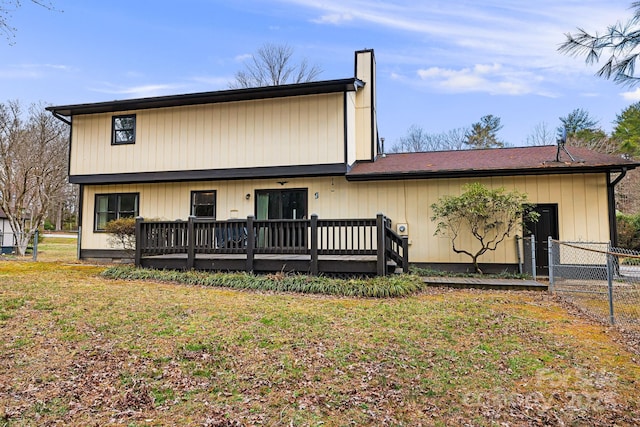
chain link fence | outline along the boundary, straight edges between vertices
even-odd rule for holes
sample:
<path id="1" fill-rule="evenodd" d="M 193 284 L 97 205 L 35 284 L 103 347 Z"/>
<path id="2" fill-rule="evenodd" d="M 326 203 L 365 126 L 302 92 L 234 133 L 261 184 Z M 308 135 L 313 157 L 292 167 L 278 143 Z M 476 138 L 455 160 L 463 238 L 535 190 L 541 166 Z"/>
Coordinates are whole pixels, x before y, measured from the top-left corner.
<path id="1" fill-rule="evenodd" d="M 610 247 L 609 243 L 595 242 L 563 242 L 549 239 L 549 287 L 550 291 L 575 304 L 600 320 L 635 330 L 640 332 L 640 252 L 626 249 Z"/>

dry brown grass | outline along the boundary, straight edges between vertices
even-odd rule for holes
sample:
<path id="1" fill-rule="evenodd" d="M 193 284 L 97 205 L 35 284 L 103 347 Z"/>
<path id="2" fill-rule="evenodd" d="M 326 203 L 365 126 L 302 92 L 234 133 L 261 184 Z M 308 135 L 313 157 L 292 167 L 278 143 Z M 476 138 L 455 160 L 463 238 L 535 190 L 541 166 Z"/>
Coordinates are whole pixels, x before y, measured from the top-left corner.
<path id="1" fill-rule="evenodd" d="M 639 395 L 640 367 L 635 355 L 616 342 L 616 332 L 574 315 L 545 294 L 526 292 L 468 291 L 434 289 L 415 297 L 381 300 L 260 293 L 166 284 L 108 280 L 98 276 L 102 268 L 61 262 L 0 261 L 0 426 L 47 425 L 191 425 L 226 426 L 249 425 L 516 425 L 637 425 L 640 421 Z"/>

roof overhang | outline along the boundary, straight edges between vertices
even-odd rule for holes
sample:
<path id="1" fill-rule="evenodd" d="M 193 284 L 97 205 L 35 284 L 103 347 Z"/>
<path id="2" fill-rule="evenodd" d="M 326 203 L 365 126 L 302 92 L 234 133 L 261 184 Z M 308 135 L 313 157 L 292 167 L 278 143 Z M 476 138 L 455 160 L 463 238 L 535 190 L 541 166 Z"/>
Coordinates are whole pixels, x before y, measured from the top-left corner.
<path id="1" fill-rule="evenodd" d="M 397 172 L 361 173 L 347 173 L 346 178 L 349 181 L 375 181 L 390 180 L 423 179 L 472 178 L 481 177 L 543 175 L 564 174 L 595 173 L 621 173 L 626 170 L 634 169 L 640 165 L 631 163 L 630 165 L 600 166 L 552 167 L 524 169 L 489 169 L 477 170 L 475 169 L 457 170 L 419 171 Z"/>
<path id="2" fill-rule="evenodd" d="M 69 182 L 75 184 L 93 184 L 97 185 L 112 184 L 150 183 L 171 182 L 229 180 L 281 178 L 333 176 L 344 176 L 346 172 L 346 165 L 342 163 L 327 164 L 259 167 L 199 170 L 142 172 L 110 174 L 80 175 L 69 175 Z"/>
<path id="3" fill-rule="evenodd" d="M 133 99 L 94 103 L 57 106 L 52 106 L 45 108 L 55 115 L 69 117 L 82 114 L 92 114 L 161 108 L 183 106 L 208 104 L 276 98 L 319 94 L 323 94 L 356 91 L 365 84 L 361 80 L 354 78 L 313 82 L 306 83 L 217 91 Z"/>

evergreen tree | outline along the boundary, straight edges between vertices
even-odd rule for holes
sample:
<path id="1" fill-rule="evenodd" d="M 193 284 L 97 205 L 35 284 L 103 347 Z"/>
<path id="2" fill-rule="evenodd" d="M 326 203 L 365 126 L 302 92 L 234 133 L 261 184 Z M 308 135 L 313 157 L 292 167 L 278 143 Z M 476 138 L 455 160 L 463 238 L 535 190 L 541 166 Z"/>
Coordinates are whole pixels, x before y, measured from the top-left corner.
<path id="1" fill-rule="evenodd" d="M 504 147 L 504 142 L 498 139 L 497 133 L 503 126 L 499 117 L 491 115 L 485 115 L 477 122 L 472 125 L 471 129 L 467 134 L 465 143 L 472 148 L 476 148 L 480 149 L 487 148 L 500 148 Z"/>

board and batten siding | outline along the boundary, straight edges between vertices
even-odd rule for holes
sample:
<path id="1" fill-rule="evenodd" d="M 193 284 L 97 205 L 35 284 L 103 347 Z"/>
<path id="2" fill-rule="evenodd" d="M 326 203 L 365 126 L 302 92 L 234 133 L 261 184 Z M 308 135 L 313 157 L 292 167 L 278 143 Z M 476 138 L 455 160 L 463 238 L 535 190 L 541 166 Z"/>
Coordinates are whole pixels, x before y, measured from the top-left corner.
<path id="1" fill-rule="evenodd" d="M 83 249 L 108 249 L 106 233 L 93 233 L 94 197 L 95 193 L 117 193 L 140 192 L 140 216 L 168 220 L 187 219 L 190 209 L 190 193 L 195 190 L 217 190 L 217 218 L 223 220 L 235 215 L 240 218 L 254 214 L 255 190 L 308 188 L 308 212 L 317 214 L 324 219 L 347 218 L 372 218 L 380 212 L 388 216 L 395 224 L 407 222 L 410 242 L 410 262 L 453 263 L 469 263 L 469 257 L 452 253 L 449 238 L 434 236 L 436 225 L 431 219 L 431 205 L 444 195 L 459 195 L 465 183 L 479 182 L 491 188 L 503 187 L 508 191 L 516 189 L 527 194 L 531 203 L 558 204 L 560 239 L 575 241 L 609 241 L 606 174 L 591 174 L 541 175 L 471 179 L 446 179 L 349 182 L 343 177 L 297 178 L 288 179 L 283 187 L 275 179 L 96 186 L 85 185 L 83 215 L 84 219 L 82 245 Z M 517 260 L 514 236 L 510 236 L 494 251 L 481 256 L 480 262 L 515 264 Z M 460 244 L 467 246 L 473 241 L 468 235 Z"/>
<path id="2" fill-rule="evenodd" d="M 336 93 L 167 108 L 99 114 L 79 115 L 73 117 L 73 125 L 70 175 L 82 175 L 238 168 L 345 163 L 345 102 L 343 93 Z M 136 144 L 111 145 L 112 116 L 136 113 Z"/>

